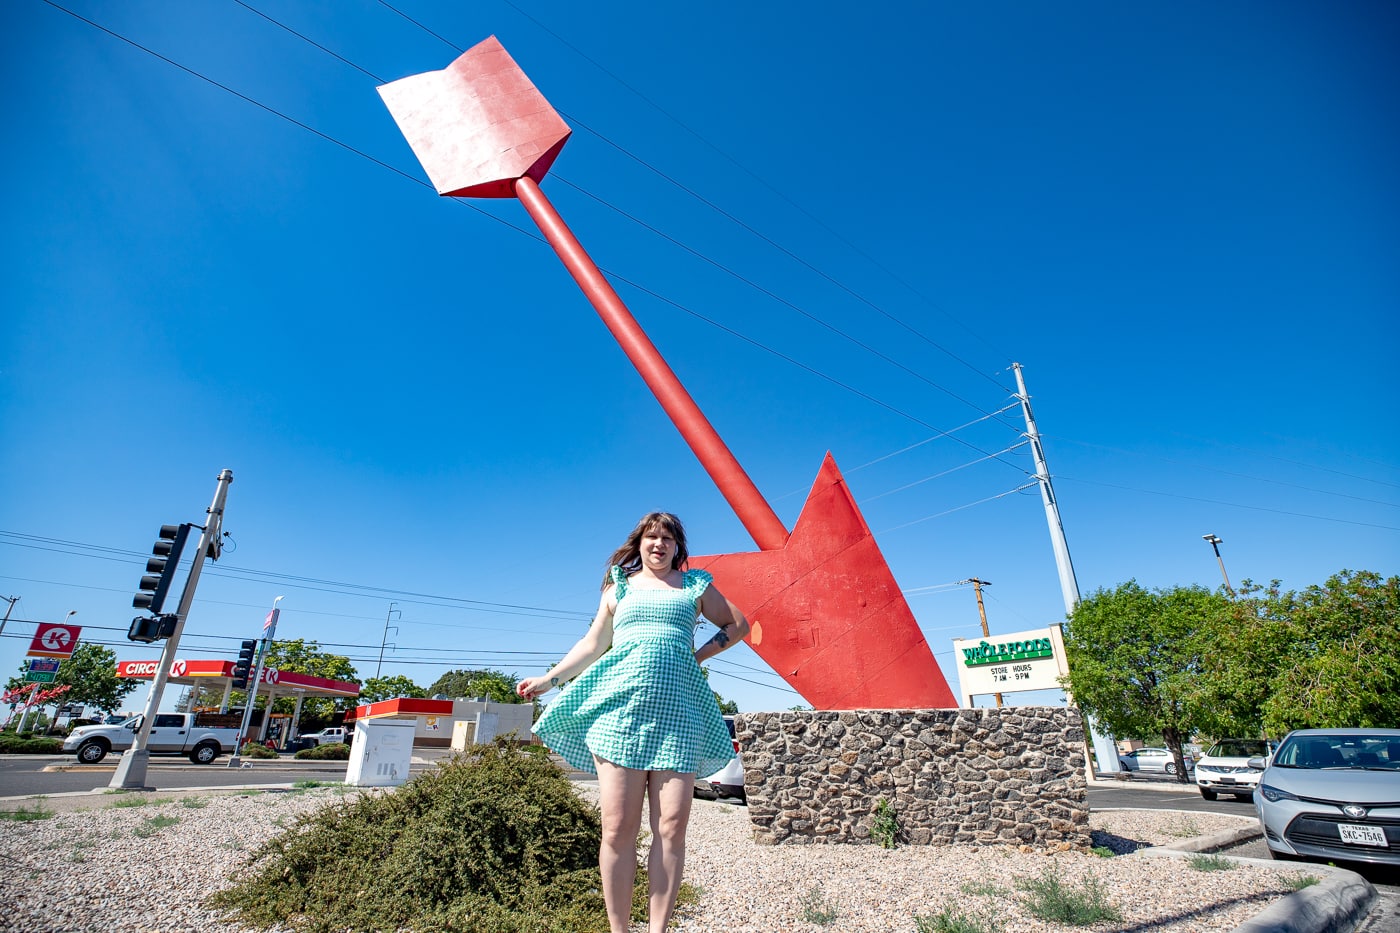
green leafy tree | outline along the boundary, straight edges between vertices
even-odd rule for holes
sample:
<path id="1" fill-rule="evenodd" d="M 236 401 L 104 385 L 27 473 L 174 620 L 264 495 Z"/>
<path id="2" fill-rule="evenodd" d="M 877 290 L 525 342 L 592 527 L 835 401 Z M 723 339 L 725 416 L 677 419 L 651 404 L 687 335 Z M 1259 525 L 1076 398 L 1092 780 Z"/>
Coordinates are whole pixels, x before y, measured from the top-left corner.
<path id="1" fill-rule="evenodd" d="M 1199 728 L 1203 715 L 1196 686 L 1202 667 L 1203 640 L 1197 636 L 1230 610 L 1227 596 L 1198 587 L 1178 587 L 1148 592 L 1132 580 L 1112 590 L 1097 590 L 1076 607 L 1064 632 L 1071 674 L 1064 679 L 1079 706 L 1094 717 L 1114 736 L 1148 737 L 1160 735 L 1173 754 L 1179 781 L 1188 780 L 1181 745 Z"/>
<path id="2" fill-rule="evenodd" d="M 1270 683 L 1269 695 L 1262 705 L 1263 723 L 1270 734 L 1280 735 L 1294 728 L 1357 727 L 1400 727 L 1400 619 L 1400 577 L 1383 578 L 1372 571 L 1343 571 L 1324 582 L 1296 593 L 1270 594 L 1268 616 L 1287 619 L 1293 636 Z"/>
<path id="3" fill-rule="evenodd" d="M 388 677 L 371 677 L 362 686 L 358 701 L 361 705 L 400 697 L 423 698 L 429 696 L 428 692 L 403 675 L 396 675 Z"/>
<path id="4" fill-rule="evenodd" d="M 498 703 L 521 703 L 525 701 L 514 691 L 519 679 L 518 675 L 491 669 L 477 670 L 453 670 L 442 675 L 427 690 L 428 695 L 443 695 L 454 698 L 484 697 L 490 701 Z"/>
<path id="5" fill-rule="evenodd" d="M 264 660 L 264 668 L 302 673 L 321 678 L 358 683 L 359 679 L 356 669 L 347 657 L 323 651 L 317 642 L 299 639 L 273 641 Z M 302 704 L 298 733 L 304 733 L 330 725 L 336 712 L 357 704 L 353 699 L 307 698 Z M 295 710 L 295 699 L 281 696 L 274 703 L 273 712 L 292 714 Z M 246 694 L 234 692 L 233 706 L 246 702 Z"/>
<path id="6" fill-rule="evenodd" d="M 1264 710 L 1274 689 L 1273 680 L 1285 666 L 1296 642 L 1309 640 L 1285 607 L 1277 580 L 1265 589 L 1245 579 L 1224 613 L 1212 617 L 1199 635 L 1202 667 L 1194 689 L 1194 705 L 1200 712 L 1199 722 L 1202 733 L 1216 738 L 1237 737 L 1265 737 Z"/>
<path id="7" fill-rule="evenodd" d="M 40 690 L 66 684 L 70 689 L 58 702 L 75 704 L 106 712 L 119 709 L 125 697 L 138 688 L 135 681 L 118 678 L 116 674 L 116 654 L 111 648 L 80 641 L 71 657 L 62 661 L 53 683 L 41 685 Z M 6 684 L 7 690 L 23 687 L 28 669 L 27 664 L 21 664 L 19 676 L 11 678 Z"/>

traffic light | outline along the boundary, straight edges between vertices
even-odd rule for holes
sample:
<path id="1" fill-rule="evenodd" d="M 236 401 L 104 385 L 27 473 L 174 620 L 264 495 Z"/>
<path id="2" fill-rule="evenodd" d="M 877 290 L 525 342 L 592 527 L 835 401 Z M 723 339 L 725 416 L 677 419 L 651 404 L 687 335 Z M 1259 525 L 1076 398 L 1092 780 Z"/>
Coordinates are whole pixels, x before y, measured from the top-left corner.
<path id="1" fill-rule="evenodd" d="M 232 687 L 236 689 L 246 689 L 249 680 L 257 645 L 256 640 L 243 640 L 241 645 L 238 657 L 234 664 L 232 672 Z"/>
<path id="2" fill-rule="evenodd" d="M 146 643 L 150 643 L 159 639 L 171 637 L 175 631 L 178 616 L 170 614 L 151 617 L 137 617 L 133 619 L 127 635 L 129 640 Z"/>
<path id="3" fill-rule="evenodd" d="M 140 579 L 139 592 L 133 597 L 133 606 L 157 614 L 161 612 L 166 595 L 178 567 L 180 556 L 191 526 L 187 524 L 175 525 L 162 525 L 157 539 L 152 548 L 153 556 L 147 560 L 146 575 Z"/>

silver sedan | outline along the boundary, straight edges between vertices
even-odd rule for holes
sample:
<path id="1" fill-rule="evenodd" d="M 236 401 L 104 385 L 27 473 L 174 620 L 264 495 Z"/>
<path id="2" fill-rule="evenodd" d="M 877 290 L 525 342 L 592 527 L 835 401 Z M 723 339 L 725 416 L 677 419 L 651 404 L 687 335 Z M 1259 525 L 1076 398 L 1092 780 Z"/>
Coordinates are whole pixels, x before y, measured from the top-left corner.
<path id="1" fill-rule="evenodd" d="M 1342 860 L 1400 866 L 1400 729 L 1357 729 L 1298 730 L 1289 733 L 1271 759 L 1252 758 L 1250 765 L 1264 769 L 1254 796 L 1267 847 L 1276 859 Z"/>

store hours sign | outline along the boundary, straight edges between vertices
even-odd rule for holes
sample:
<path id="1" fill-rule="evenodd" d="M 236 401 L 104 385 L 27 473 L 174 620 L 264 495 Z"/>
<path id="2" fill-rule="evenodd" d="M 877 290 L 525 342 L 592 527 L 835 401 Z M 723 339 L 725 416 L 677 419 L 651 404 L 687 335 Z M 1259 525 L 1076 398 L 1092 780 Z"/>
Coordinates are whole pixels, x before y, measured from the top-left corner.
<path id="1" fill-rule="evenodd" d="M 1056 624 L 1044 629 L 990 636 L 978 640 L 954 639 L 953 644 L 958 667 L 961 702 L 964 707 L 972 707 L 972 697 L 979 695 L 1050 689 L 1063 689 L 1058 681 L 1068 670 L 1060 624 Z"/>

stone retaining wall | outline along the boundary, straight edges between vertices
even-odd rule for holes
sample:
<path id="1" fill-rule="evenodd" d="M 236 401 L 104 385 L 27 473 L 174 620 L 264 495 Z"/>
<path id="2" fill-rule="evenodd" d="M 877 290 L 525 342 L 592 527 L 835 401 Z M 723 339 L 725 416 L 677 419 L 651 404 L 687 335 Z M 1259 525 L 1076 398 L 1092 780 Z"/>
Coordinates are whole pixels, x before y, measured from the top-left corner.
<path id="1" fill-rule="evenodd" d="M 757 841 L 767 844 L 872 843 L 870 828 L 876 805 L 882 798 L 893 804 L 902 844 L 1009 844 L 1061 849 L 1089 847 L 1089 833 L 1082 722 L 1076 709 L 1060 707 L 1014 707 L 1001 709 L 816 711 L 743 713 L 736 717 L 736 738 L 741 748 L 749 812 Z"/>

